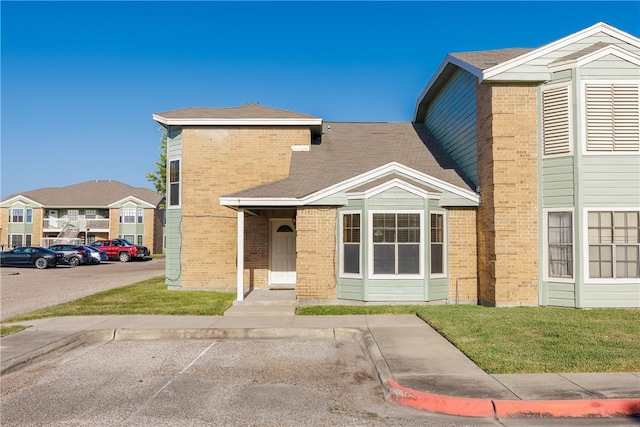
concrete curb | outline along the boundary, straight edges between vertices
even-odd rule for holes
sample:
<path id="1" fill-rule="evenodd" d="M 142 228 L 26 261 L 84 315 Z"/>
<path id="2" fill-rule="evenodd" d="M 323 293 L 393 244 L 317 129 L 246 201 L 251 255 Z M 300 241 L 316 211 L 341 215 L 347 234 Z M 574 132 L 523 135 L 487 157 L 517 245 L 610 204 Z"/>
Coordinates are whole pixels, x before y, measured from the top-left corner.
<path id="1" fill-rule="evenodd" d="M 406 406 L 442 414 L 473 417 L 489 417 L 506 418 L 529 417 L 564 417 L 571 418 L 640 416 L 640 399 L 596 399 L 574 400 L 499 400 L 455 397 L 413 390 L 402 386 L 394 380 L 389 380 L 388 384 L 392 400 Z"/>
<path id="2" fill-rule="evenodd" d="M 73 333 L 59 340 L 43 346 L 27 353 L 13 358 L 2 363 L 0 370 L 0 375 L 4 375 L 16 371 L 42 359 L 62 352 L 66 352 L 88 343 L 105 342 L 111 341 L 114 336 L 114 330 L 98 330 L 94 331 L 85 331 Z"/>

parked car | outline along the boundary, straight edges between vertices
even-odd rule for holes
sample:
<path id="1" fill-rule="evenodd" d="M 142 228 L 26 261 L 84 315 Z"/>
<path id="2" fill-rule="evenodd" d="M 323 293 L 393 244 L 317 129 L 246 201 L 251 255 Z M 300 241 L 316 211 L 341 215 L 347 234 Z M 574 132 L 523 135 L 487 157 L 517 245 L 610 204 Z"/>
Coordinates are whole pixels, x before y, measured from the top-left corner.
<path id="1" fill-rule="evenodd" d="M 23 247 L 17 247 L 12 250 L 4 252 L 0 252 L 0 265 L 5 266 L 13 266 L 17 267 L 24 266 L 34 266 L 39 269 L 45 269 L 49 267 L 56 267 L 58 264 L 63 262 L 63 255 L 47 248 L 32 246 L 27 246 Z"/>
<path id="2" fill-rule="evenodd" d="M 92 263 L 98 264 L 102 261 L 105 261 L 109 259 L 106 252 L 91 246 L 83 246 L 86 250 L 90 251 L 91 254 L 93 258 L 92 259 Z"/>
<path id="3" fill-rule="evenodd" d="M 75 267 L 81 264 L 91 264 L 93 258 L 90 252 L 81 245 L 67 244 L 55 244 L 48 248 L 56 252 L 60 252 L 64 254 L 64 258 L 63 263 L 72 266 L 70 267 Z"/>
<path id="4" fill-rule="evenodd" d="M 133 244 L 123 239 L 114 239 L 110 240 L 99 240 L 93 243 L 92 246 L 98 249 L 106 252 L 110 260 L 119 260 L 122 262 L 127 262 L 136 259 L 142 259 L 145 257 L 150 255 L 150 251 L 146 247 Z"/>

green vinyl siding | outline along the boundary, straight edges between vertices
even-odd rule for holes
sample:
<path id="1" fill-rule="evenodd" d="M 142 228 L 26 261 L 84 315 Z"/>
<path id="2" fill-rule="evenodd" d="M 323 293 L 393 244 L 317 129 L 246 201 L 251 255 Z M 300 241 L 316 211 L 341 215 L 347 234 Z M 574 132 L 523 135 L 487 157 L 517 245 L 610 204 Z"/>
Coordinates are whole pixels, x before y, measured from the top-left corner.
<path id="1" fill-rule="evenodd" d="M 425 118 L 425 125 L 470 180 L 477 186 L 477 145 L 475 84 L 477 78 L 465 71 L 458 69 L 429 106 Z"/>
<path id="2" fill-rule="evenodd" d="M 626 155 L 616 155 L 602 156 L 586 155 L 582 157 L 581 190 L 581 200 L 583 206 L 596 207 L 600 206 L 607 207 L 618 207 L 627 206 L 637 208 L 640 204 L 640 157 L 636 154 L 628 154 Z"/>
<path id="3" fill-rule="evenodd" d="M 181 287 L 181 256 L 182 238 L 181 233 L 182 213 L 181 209 L 170 209 L 166 211 L 166 247 L 165 251 L 166 255 L 166 278 L 165 282 L 167 286 L 177 287 Z"/>
<path id="4" fill-rule="evenodd" d="M 584 65 L 580 69 L 580 77 L 585 80 L 602 78 L 603 79 L 613 79 L 617 80 L 622 79 L 638 79 L 640 76 L 638 65 L 634 64 L 615 55 L 610 54 Z"/>
<path id="5" fill-rule="evenodd" d="M 624 307 L 631 307 L 640 308 L 640 284 L 635 284 L 630 283 L 626 284 L 585 284 L 582 293 L 582 307 L 603 308 L 609 307 L 613 308 Z"/>
<path id="6" fill-rule="evenodd" d="M 168 287 L 181 287 L 181 270 L 182 226 L 182 209 L 178 208 L 166 209 L 166 224 L 165 228 L 166 236 L 166 247 L 165 251 L 166 257 L 166 273 L 165 282 Z M 182 128 L 174 126 L 169 126 L 167 133 L 167 159 L 178 158 L 182 157 Z"/>
<path id="7" fill-rule="evenodd" d="M 573 206 L 574 202 L 574 159 L 570 155 L 561 157 L 544 159 L 542 161 L 542 201 L 543 207 L 552 207 Z"/>
<path id="8" fill-rule="evenodd" d="M 571 283 L 546 282 L 546 289 L 547 294 L 546 299 L 546 305 L 572 308 L 576 307 L 576 299 L 575 284 Z"/>

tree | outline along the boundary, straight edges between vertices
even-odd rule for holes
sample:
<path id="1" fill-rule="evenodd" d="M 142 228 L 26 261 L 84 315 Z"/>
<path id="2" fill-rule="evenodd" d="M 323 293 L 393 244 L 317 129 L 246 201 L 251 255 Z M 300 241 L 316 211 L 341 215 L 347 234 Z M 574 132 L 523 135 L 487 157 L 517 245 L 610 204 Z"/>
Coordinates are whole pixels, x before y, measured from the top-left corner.
<path id="1" fill-rule="evenodd" d="M 146 173 L 146 179 L 151 182 L 152 182 L 157 192 L 166 196 L 166 171 L 167 149 L 167 129 L 161 126 L 158 130 L 161 132 L 160 151 L 160 159 L 155 164 L 157 169 L 153 172 Z"/>

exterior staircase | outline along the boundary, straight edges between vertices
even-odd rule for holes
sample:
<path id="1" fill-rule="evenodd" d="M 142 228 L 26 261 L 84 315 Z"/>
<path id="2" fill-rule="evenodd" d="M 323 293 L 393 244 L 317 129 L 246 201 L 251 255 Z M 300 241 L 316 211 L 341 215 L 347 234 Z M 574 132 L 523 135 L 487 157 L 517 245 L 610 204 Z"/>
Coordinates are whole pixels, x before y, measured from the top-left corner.
<path id="1" fill-rule="evenodd" d="M 80 229 L 74 225 L 73 225 L 68 222 L 67 223 L 60 232 L 57 237 L 59 239 L 72 239 L 77 237 L 80 231 Z"/>
<path id="2" fill-rule="evenodd" d="M 244 301 L 234 301 L 233 306 L 224 312 L 224 316 L 249 316 L 253 317 L 272 316 L 293 316 L 298 303 L 296 297 L 295 290 L 285 289 L 254 289 L 245 297 Z"/>

